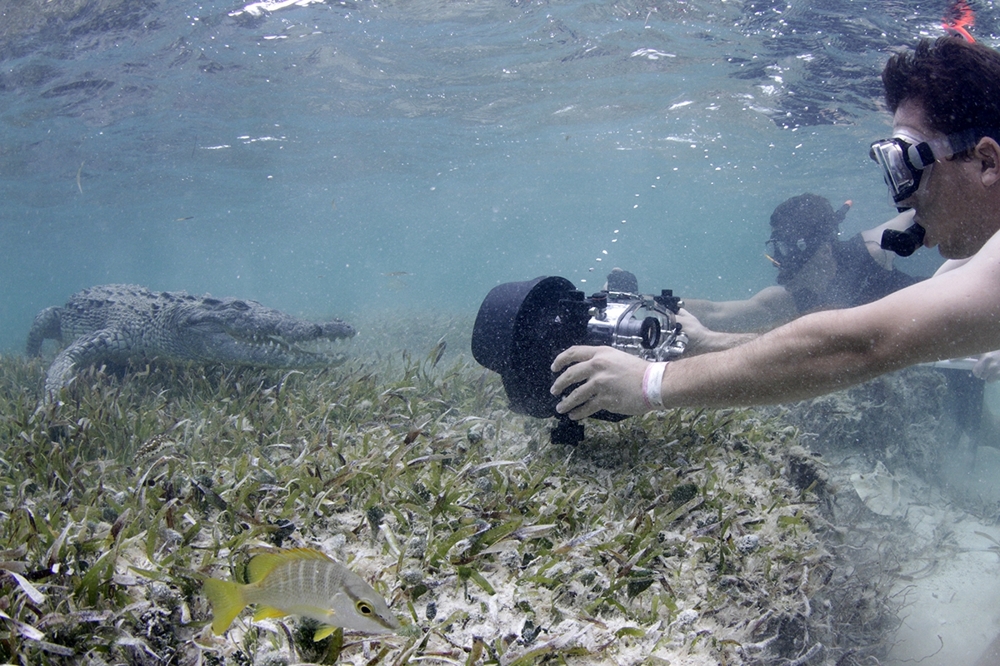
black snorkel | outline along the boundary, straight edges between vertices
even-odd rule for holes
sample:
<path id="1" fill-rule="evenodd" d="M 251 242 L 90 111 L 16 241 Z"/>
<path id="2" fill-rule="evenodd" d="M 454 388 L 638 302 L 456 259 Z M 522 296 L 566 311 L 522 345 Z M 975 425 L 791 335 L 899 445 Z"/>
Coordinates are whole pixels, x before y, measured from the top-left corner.
<path id="1" fill-rule="evenodd" d="M 838 226 L 845 218 L 850 209 L 853 204 L 853 200 L 848 200 L 835 212 L 835 216 L 837 219 Z"/>
<path id="2" fill-rule="evenodd" d="M 903 231 L 888 229 L 884 230 L 880 243 L 880 247 L 884 250 L 893 252 L 898 255 L 903 257 L 907 257 L 913 254 L 918 248 L 922 246 L 925 234 L 925 229 L 918 224 L 914 223 L 910 227 Z"/>

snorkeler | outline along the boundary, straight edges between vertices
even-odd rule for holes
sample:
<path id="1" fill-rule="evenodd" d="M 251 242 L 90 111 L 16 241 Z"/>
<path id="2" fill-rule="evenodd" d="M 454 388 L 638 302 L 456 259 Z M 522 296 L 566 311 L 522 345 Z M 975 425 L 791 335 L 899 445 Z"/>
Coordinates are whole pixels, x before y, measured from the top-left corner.
<path id="1" fill-rule="evenodd" d="M 550 368 L 560 374 L 550 388 L 553 395 L 562 396 L 556 411 L 578 420 L 604 409 L 620 414 L 640 414 L 656 409 L 684 406 L 721 407 L 789 402 L 828 393 L 910 365 L 984 353 L 1000 348 L 1000 135 L 1000 52 L 956 37 L 943 37 L 936 41 L 922 40 L 915 50 L 892 55 L 882 74 L 888 108 L 894 115 L 893 135 L 870 146 L 885 158 L 877 161 L 897 208 L 915 210 L 911 223 L 924 229 L 923 246 L 936 247 L 948 261 L 935 275 L 867 304 L 841 310 L 812 312 L 729 350 L 682 358 L 669 364 L 651 363 L 610 347 L 574 346 L 559 354 Z M 661 381 L 643 381 L 653 375 Z"/>
<path id="2" fill-rule="evenodd" d="M 765 256 L 777 268 L 776 285 L 764 289 L 745 301 L 717 301 L 685 299 L 686 313 L 679 318 L 689 335 L 688 354 L 692 355 L 725 349 L 747 341 L 760 333 L 814 311 L 857 306 L 877 300 L 893 292 L 915 283 L 919 280 L 893 267 L 893 253 L 883 249 L 880 243 L 884 229 L 900 230 L 909 226 L 913 214 L 904 213 L 877 227 L 862 232 L 845 241 L 839 240 L 839 226 L 852 204 L 849 200 L 836 212 L 827 198 L 807 193 L 786 200 L 774 209 L 770 219 L 771 233 Z"/>

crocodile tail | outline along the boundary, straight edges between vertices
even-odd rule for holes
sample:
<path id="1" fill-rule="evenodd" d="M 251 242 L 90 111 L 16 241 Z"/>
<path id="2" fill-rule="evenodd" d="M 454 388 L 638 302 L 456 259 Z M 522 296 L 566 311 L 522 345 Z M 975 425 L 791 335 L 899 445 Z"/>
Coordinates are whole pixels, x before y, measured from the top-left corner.
<path id="1" fill-rule="evenodd" d="M 79 337 L 56 355 L 47 372 L 45 387 L 47 399 L 52 400 L 58 392 L 72 381 L 78 369 L 110 360 L 121 360 L 129 347 L 129 341 L 121 331 L 116 329 L 102 329 Z"/>

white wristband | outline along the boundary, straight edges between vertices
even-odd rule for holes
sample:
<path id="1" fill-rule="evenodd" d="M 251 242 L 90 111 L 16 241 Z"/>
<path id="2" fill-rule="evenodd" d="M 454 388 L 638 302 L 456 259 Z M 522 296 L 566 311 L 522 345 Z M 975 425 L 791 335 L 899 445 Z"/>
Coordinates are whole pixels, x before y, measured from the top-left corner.
<path id="1" fill-rule="evenodd" d="M 645 371 L 642 384 L 642 391 L 644 403 L 648 409 L 662 409 L 663 407 L 661 391 L 663 375 L 668 362 L 656 362 L 648 365 Z"/>

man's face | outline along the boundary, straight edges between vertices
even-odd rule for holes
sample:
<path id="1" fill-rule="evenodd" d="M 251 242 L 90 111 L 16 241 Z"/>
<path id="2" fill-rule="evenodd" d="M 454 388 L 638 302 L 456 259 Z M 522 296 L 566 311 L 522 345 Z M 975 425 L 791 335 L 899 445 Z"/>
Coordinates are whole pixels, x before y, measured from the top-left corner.
<path id="1" fill-rule="evenodd" d="M 924 171 L 918 190 L 910 197 L 897 203 L 901 207 L 911 207 L 915 210 L 914 221 L 927 231 L 923 242 L 926 247 L 938 246 L 941 256 L 951 259 L 965 258 L 977 252 L 991 235 L 982 231 L 978 223 L 982 217 L 977 208 L 977 190 L 979 162 L 975 160 L 939 159 Z M 922 106 L 915 101 L 904 101 L 894 114 L 893 135 L 917 142 L 946 138 L 943 134 L 930 129 Z"/>
<path id="2" fill-rule="evenodd" d="M 833 257 L 831 242 L 824 242 L 804 264 L 801 268 L 791 276 L 779 282 L 784 288 L 793 294 L 802 291 L 809 292 L 821 296 L 825 294 L 836 274 L 837 268 L 836 262 Z"/>

